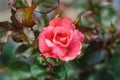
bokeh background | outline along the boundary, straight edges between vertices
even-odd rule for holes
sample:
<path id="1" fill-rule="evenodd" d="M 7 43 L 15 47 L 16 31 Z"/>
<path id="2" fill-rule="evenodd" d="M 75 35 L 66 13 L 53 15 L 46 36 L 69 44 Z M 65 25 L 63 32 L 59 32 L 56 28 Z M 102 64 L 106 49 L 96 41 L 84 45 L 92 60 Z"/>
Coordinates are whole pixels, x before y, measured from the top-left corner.
<path id="1" fill-rule="evenodd" d="M 85 56 L 84 54 L 79 56 L 77 60 L 72 61 L 65 63 L 67 70 L 66 70 L 68 77 L 69 78 L 65 80 L 113 80 L 120 80 L 120 76 L 119 78 L 120 72 L 120 58 L 117 58 L 116 57 L 116 53 L 119 57 L 120 40 L 118 34 L 117 38 L 119 38 L 112 43 L 111 41 L 111 45 L 105 43 L 104 45 L 107 47 L 101 49 L 102 44 L 103 47 L 103 44 L 99 42 L 95 43 L 90 43 L 84 44 L 83 42 L 83 52 L 81 53 L 85 53 Z M 112 35 L 116 30 L 115 34 L 120 32 L 120 0 L 60 0 L 60 3 L 57 9 L 56 9 L 47 15 L 49 15 L 49 17 L 56 15 L 62 14 L 62 16 L 66 16 L 70 17 L 74 21 L 81 16 L 83 17 L 82 20 L 82 26 L 88 27 L 84 29 L 88 29 L 85 33 L 92 35 L 93 41 L 95 37 L 96 39 L 96 33 L 94 36 L 94 30 L 91 34 L 92 29 L 97 25 L 99 28 L 99 25 L 103 27 L 100 30 L 100 34 L 101 32 L 100 38 L 102 34 L 106 37 L 103 38 L 103 43 L 107 40 L 111 38 L 111 35 L 109 35 L 109 27 L 113 26 L 112 27 Z M 38 65 L 37 61 L 31 66 L 30 67 L 28 64 L 32 65 L 30 64 L 34 61 L 32 61 L 32 56 L 29 55 L 31 54 L 26 54 L 30 52 L 31 48 L 29 50 L 28 46 L 24 45 L 20 46 L 21 49 L 26 51 L 17 51 L 18 53 L 23 52 L 24 56 L 31 56 L 27 58 L 22 57 L 17 59 L 16 62 L 10 62 L 16 57 L 15 54 L 16 54 L 14 50 L 18 48 L 17 47 L 21 44 L 15 43 L 11 38 L 6 45 L 2 45 L 3 49 L 3 51 L 0 55 L 0 80 L 56 80 L 52 78 L 52 77 L 45 73 L 46 67 L 40 64 Z M 11 14 L 10 8 L 8 6 L 8 0 L 0 0 L 0 22 L 6 21 L 10 21 L 11 22 L 10 18 Z M 65 71 L 63 67 L 59 66 L 58 65 L 52 75 L 56 76 L 57 73 L 58 75 L 57 74 L 58 79 L 60 77 L 60 80 L 62 80 L 61 76 L 62 77 L 65 77 Z M 115 64 L 110 64 L 108 63 L 110 63 L 112 59 L 109 60 L 108 58 L 111 58 L 111 55 L 107 55 L 107 50 L 110 46 L 111 51 L 115 57 L 113 57 L 113 63 L 115 62 Z M 108 69 L 112 66 L 110 65 L 114 66 L 112 68 L 113 72 Z M 98 14 L 96 13 L 92 14 L 91 10 L 92 11 L 94 11 L 98 12 Z M 86 54 L 87 53 L 91 53 L 93 55 L 86 55 Z M 84 59 L 88 65 L 84 64 Z M 24 62 L 17 62 L 17 60 L 20 60 Z M 2 50 L 1 47 L 1 43 L 0 46 L 0 50 Z M 29 29 L 27 33 L 31 33 L 29 31 Z M 78 65 L 77 61 L 80 63 Z M 100 48 L 96 49 L 98 47 L 100 47 Z M 75 24 L 78 25 L 80 24 Z"/>
<path id="2" fill-rule="evenodd" d="M 83 0 L 85 1 L 79 0 L 60 0 L 61 4 L 60 9 L 59 7 L 60 11 L 62 11 L 63 12 L 65 16 L 71 17 L 73 20 L 78 16 L 78 14 L 84 11 L 89 7 L 88 4 L 88 3 L 90 0 Z M 93 1 L 97 1 L 100 5 L 109 7 L 114 9 L 115 13 L 116 14 L 114 18 L 113 18 L 109 21 L 113 20 L 111 21 L 115 22 L 116 19 L 116 22 L 115 26 L 116 24 L 117 28 L 119 28 L 119 24 L 120 22 L 119 18 L 120 14 L 120 5 L 119 7 L 120 1 L 118 0 L 92 0 Z M 10 18 L 11 14 L 10 9 L 8 5 L 8 0 L 0 0 L 0 21 L 10 21 Z M 106 16 L 107 15 L 107 11 L 105 12 L 104 10 L 103 15 L 104 16 Z M 107 24 L 106 21 L 105 24 Z M 117 21 L 116 18 L 116 17 L 117 17 Z"/>

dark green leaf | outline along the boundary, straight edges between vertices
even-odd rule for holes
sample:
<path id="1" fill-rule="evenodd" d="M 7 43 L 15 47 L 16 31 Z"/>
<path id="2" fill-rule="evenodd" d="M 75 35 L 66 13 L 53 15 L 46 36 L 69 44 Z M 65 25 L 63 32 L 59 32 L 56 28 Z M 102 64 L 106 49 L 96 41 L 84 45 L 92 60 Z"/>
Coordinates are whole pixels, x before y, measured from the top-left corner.
<path id="1" fill-rule="evenodd" d="M 100 32 L 103 37 L 105 34 L 106 33 L 104 28 L 101 28 Z"/>
<path id="2" fill-rule="evenodd" d="M 116 80 L 120 80 L 120 56 L 114 56 L 114 57 L 111 63 L 111 69 L 113 76 L 115 79 Z"/>
<path id="3" fill-rule="evenodd" d="M 43 1 L 37 6 L 36 11 L 38 11 L 42 13 L 47 13 L 53 10 L 58 6 L 59 2 L 59 0 L 45 0 Z"/>
<path id="4" fill-rule="evenodd" d="M 67 76 L 66 70 L 64 66 L 62 65 L 63 66 L 58 66 L 54 67 L 52 74 L 56 79 L 61 80 L 66 80 Z"/>
<path id="5" fill-rule="evenodd" d="M 15 54 L 21 54 L 29 48 L 29 45 L 25 44 L 20 45 L 17 49 L 16 48 Z"/>
<path id="6" fill-rule="evenodd" d="M 86 48 L 85 49 L 83 53 L 83 56 L 79 59 L 81 67 L 82 69 L 83 67 L 83 69 L 88 67 L 88 63 L 90 59 L 91 58 L 96 57 L 93 55 L 98 55 L 98 57 L 100 53 L 97 54 L 97 51 L 98 53 L 101 49 L 103 44 L 102 42 L 93 42 Z M 90 62 L 92 63 L 90 64 L 96 64 L 94 63 Z"/>
<path id="7" fill-rule="evenodd" d="M 15 4 L 13 5 L 17 8 L 24 7 L 26 6 L 26 4 L 24 0 L 17 0 Z"/>
<path id="8" fill-rule="evenodd" d="M 14 56 L 14 52 L 15 50 L 17 45 L 12 41 L 11 40 L 7 43 L 0 46 L 2 46 L 2 56 L 1 54 L 0 59 L 4 65 L 5 64 L 9 62 L 9 61 L 13 59 L 15 55 Z"/>
<path id="9" fill-rule="evenodd" d="M 90 65 L 95 64 L 105 59 L 106 55 L 107 55 L 107 51 L 105 50 L 98 50 L 94 52 L 93 52 L 88 60 L 88 64 Z"/>
<path id="10" fill-rule="evenodd" d="M 0 56 L 2 53 L 2 48 L 0 44 Z"/>
<path id="11" fill-rule="evenodd" d="M 106 70 L 108 69 L 104 69 L 102 70 L 98 72 L 97 72 L 95 80 L 113 80 L 112 76 L 109 71 Z"/>
<path id="12" fill-rule="evenodd" d="M 25 79 L 26 80 L 31 76 L 30 71 L 30 65 L 27 64 L 27 63 L 20 61 L 13 61 L 9 63 L 9 74 L 11 79 L 14 80 L 24 80 Z"/>
<path id="13" fill-rule="evenodd" d="M 40 20 L 40 28 L 48 26 L 47 25 L 49 20 L 48 19 L 48 18 L 46 14 L 42 14 Z"/>
<path id="14" fill-rule="evenodd" d="M 36 5 L 41 3 L 45 0 L 32 0 L 32 3 Z"/>
<path id="15" fill-rule="evenodd" d="M 79 66 L 76 60 L 71 60 L 73 61 L 70 61 L 66 63 L 65 63 L 68 68 L 69 66 L 69 68 L 74 70 L 79 68 Z"/>
<path id="16" fill-rule="evenodd" d="M 46 72 L 46 66 L 40 65 L 41 64 L 36 64 L 34 63 L 31 67 L 31 73 L 33 77 L 37 77 L 44 76 Z"/>
<path id="17" fill-rule="evenodd" d="M 30 72 L 30 68 L 29 64 L 26 63 L 21 61 L 11 61 L 9 64 L 9 69 L 13 70 L 14 71 L 21 71 Z"/>
<path id="18" fill-rule="evenodd" d="M 21 56 L 28 57 L 32 54 L 33 48 L 31 47 L 27 44 L 23 44 L 19 46 L 15 51 L 15 53 L 17 56 Z"/>
<path id="19" fill-rule="evenodd" d="M 120 42 L 115 43 L 115 46 L 113 47 L 113 51 L 114 55 L 120 56 Z"/>
<path id="20" fill-rule="evenodd" d="M 101 20 L 103 25 L 109 26 L 111 23 L 112 20 L 113 22 L 113 18 L 115 15 L 115 10 L 114 12 L 113 8 L 108 7 L 104 6 L 106 7 L 102 7 L 100 17 L 101 15 Z"/>

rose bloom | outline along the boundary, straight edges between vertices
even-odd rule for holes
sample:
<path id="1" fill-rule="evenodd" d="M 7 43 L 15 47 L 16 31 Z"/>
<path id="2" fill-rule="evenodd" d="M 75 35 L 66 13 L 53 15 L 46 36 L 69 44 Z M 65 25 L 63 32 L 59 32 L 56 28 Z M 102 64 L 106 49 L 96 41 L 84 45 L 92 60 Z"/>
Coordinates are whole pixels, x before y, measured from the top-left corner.
<path id="1" fill-rule="evenodd" d="M 58 58 L 63 61 L 67 61 L 75 59 L 77 56 L 78 55 L 80 54 L 82 46 L 81 42 L 84 40 L 84 35 L 79 31 L 75 29 L 75 25 L 73 24 L 71 19 L 67 17 L 63 18 L 61 18 L 57 17 L 50 21 L 48 26 L 43 28 L 40 34 L 39 35 L 39 50 L 40 50 L 42 55 L 47 58 L 49 57 L 54 58 Z"/>

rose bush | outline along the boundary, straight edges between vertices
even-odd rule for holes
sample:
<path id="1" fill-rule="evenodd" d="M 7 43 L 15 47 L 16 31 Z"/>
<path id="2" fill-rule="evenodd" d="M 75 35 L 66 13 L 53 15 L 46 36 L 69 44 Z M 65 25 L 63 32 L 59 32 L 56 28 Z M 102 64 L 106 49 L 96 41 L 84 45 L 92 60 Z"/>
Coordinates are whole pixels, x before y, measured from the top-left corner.
<path id="1" fill-rule="evenodd" d="M 80 0 L 41 0 L 9 0 L 9 5 L 11 12 L 11 16 L 9 16 L 9 20 L 0 22 L 0 80 L 120 80 L 120 42 L 119 15 L 116 14 L 117 12 L 113 4 L 120 0 L 84 0 L 86 1 Z M 3 13 L 7 12 L 2 10 L 7 9 L 4 5 L 7 0 L 0 0 L 0 9 L 3 14 L 1 14 L 1 21 L 5 16 L 7 20 L 7 15 Z M 52 20 L 50 19 L 56 16 L 69 16 L 74 19 L 73 24 L 71 19 L 67 17 L 63 18 L 58 17 Z M 80 45 L 84 42 L 84 46 Z M 49 19 L 50 21 L 48 25 Z M 75 25 L 77 28 L 76 30 Z M 38 42 L 39 39 L 39 44 Z"/>
<path id="2" fill-rule="evenodd" d="M 62 60 L 63 61 L 67 61 L 75 59 L 77 55 L 79 55 L 81 51 L 82 45 L 81 43 L 84 39 L 84 35 L 79 31 L 75 29 L 75 25 L 73 24 L 71 19 L 67 17 L 63 18 L 61 18 L 57 17 L 50 21 L 48 26 L 42 29 L 41 33 L 39 35 L 39 49 L 41 52 L 41 54 L 47 58 L 49 57 L 54 58 L 58 58 Z"/>

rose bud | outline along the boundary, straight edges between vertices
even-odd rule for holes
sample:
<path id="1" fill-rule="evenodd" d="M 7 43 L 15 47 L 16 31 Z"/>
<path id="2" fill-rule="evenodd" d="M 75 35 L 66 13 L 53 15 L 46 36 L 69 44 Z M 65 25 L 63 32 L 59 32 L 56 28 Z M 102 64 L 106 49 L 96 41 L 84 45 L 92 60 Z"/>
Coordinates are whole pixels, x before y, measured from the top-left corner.
<path id="1" fill-rule="evenodd" d="M 15 15 L 15 16 L 19 23 L 23 25 L 25 27 L 31 27 L 35 24 L 34 17 L 33 13 L 34 15 L 34 9 L 37 7 L 33 6 L 31 7 L 27 7 L 19 8 Z"/>

